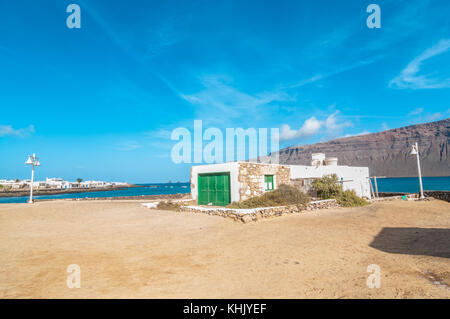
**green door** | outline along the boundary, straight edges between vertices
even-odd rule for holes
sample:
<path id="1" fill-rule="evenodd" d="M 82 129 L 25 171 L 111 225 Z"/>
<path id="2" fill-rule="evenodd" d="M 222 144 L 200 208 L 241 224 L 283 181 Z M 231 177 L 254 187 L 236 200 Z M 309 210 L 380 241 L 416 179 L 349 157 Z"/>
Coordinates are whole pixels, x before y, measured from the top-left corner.
<path id="1" fill-rule="evenodd" d="M 229 173 L 212 173 L 208 174 L 198 174 L 198 203 L 201 205 L 208 205 L 210 202 L 212 205 L 223 206 L 227 206 L 230 202 L 230 177 Z"/>

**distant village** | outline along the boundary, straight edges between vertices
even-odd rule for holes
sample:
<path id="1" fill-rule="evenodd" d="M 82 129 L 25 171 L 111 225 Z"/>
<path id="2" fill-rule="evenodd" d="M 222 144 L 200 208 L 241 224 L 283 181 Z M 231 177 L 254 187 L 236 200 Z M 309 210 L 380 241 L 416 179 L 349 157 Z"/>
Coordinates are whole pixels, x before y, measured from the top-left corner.
<path id="1" fill-rule="evenodd" d="M 33 189 L 70 189 L 97 188 L 120 187 L 124 187 L 129 185 L 128 183 L 120 182 L 91 181 L 82 181 L 82 179 L 79 179 L 75 182 L 66 181 L 61 178 L 46 178 L 46 181 L 33 181 Z M 3 188 L 5 190 L 9 189 L 13 190 L 17 190 L 30 188 L 31 180 L 10 180 L 0 179 L 0 188 Z"/>

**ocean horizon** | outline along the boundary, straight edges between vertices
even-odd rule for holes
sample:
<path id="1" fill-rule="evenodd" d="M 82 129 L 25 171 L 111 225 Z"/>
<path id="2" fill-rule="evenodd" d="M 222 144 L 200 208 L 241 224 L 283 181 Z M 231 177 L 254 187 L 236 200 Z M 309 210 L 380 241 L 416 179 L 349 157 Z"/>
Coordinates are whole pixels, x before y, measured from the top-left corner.
<path id="1" fill-rule="evenodd" d="M 97 198 L 120 197 L 150 195 L 159 195 L 183 193 L 190 193 L 190 183 L 154 183 L 134 184 L 143 187 L 127 188 L 119 190 L 114 190 L 90 192 L 84 192 L 65 194 L 33 196 L 36 200 L 83 198 Z M 393 192 L 416 193 L 420 192 L 419 181 L 417 177 L 392 177 L 388 178 L 377 178 L 378 192 Z M 439 177 L 422 177 L 424 191 L 450 191 L 450 176 L 443 176 Z M 0 198 L 0 203 L 26 203 L 29 197 L 27 196 L 19 196 L 17 197 L 6 197 Z M 372 185 L 374 186 L 373 180 Z"/>

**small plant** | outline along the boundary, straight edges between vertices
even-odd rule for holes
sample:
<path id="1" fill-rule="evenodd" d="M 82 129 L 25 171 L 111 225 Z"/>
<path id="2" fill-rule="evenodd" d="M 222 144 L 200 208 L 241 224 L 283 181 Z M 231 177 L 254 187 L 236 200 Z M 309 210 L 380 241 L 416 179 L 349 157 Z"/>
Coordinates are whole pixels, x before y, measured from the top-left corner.
<path id="1" fill-rule="evenodd" d="M 269 207 L 278 206 L 295 205 L 305 205 L 310 202 L 310 197 L 306 194 L 302 192 L 298 189 L 292 186 L 281 184 L 278 189 L 263 194 L 259 196 L 253 197 L 241 202 L 233 202 L 226 207 L 235 208 L 246 208 Z"/>
<path id="2" fill-rule="evenodd" d="M 331 175 L 327 175 L 317 179 L 312 183 L 313 188 L 315 189 L 319 198 L 324 199 L 336 198 L 338 196 L 342 193 L 342 187 L 339 183 L 338 177 L 335 173 Z"/>
<path id="3" fill-rule="evenodd" d="M 364 206 L 370 204 L 365 199 L 361 198 L 356 194 L 354 190 L 348 190 L 344 191 L 336 198 L 339 204 L 345 207 L 353 207 Z"/>

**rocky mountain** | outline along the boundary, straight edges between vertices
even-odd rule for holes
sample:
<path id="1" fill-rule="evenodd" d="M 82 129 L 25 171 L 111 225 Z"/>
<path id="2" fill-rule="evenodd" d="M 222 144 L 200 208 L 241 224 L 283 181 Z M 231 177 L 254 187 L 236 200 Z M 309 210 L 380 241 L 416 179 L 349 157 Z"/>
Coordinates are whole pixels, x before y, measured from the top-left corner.
<path id="1" fill-rule="evenodd" d="M 398 128 L 371 134 L 341 138 L 322 143 L 290 147 L 280 150 L 280 163 L 291 164 L 310 165 L 311 153 L 325 153 L 327 157 L 338 157 L 338 165 L 369 166 L 371 176 L 403 177 L 410 176 L 417 176 L 417 166 L 415 156 L 409 155 L 411 145 L 417 142 L 419 146 L 422 174 L 424 176 L 450 176 L 450 149 L 449 145 L 450 135 L 450 118 L 440 121 Z"/>

